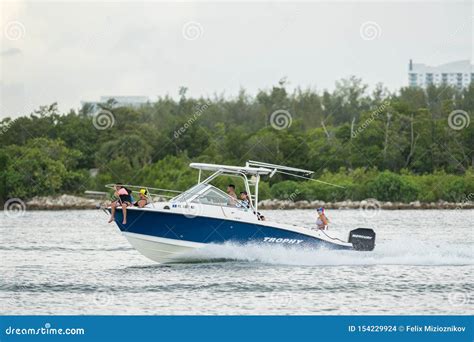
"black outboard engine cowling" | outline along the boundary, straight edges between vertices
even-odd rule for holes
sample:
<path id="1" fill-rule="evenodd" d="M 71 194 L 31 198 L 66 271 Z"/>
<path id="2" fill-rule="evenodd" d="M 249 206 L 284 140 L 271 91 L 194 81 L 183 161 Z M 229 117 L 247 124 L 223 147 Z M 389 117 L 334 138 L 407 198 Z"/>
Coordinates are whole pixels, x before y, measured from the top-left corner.
<path id="1" fill-rule="evenodd" d="M 375 240 L 376 234 L 373 229 L 367 228 L 358 228 L 349 232 L 349 237 L 348 242 L 352 243 L 354 249 L 360 251 L 372 251 L 375 246 Z"/>

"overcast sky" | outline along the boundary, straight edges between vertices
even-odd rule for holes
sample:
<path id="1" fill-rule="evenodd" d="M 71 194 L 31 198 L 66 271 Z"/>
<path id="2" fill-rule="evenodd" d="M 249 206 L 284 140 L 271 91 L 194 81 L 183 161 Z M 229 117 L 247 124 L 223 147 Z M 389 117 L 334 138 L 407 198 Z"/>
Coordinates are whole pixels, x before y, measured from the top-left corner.
<path id="1" fill-rule="evenodd" d="M 61 110 L 80 107 L 80 100 L 98 100 L 101 95 L 145 95 L 153 99 L 167 95 L 177 97 L 179 86 L 187 86 L 189 96 L 211 96 L 216 93 L 234 96 L 242 86 L 251 94 L 276 84 L 282 77 L 287 77 L 290 87 L 310 87 L 320 90 L 334 88 L 335 80 L 356 75 L 372 86 L 381 81 L 391 90 L 407 85 L 407 68 L 410 57 L 416 62 L 437 65 L 456 60 L 473 58 L 473 15 L 472 2 L 306 2 L 302 3 L 286 2 L 197 2 L 193 3 L 173 2 L 34 2 L 1 2 L 1 72 L 0 117 L 27 114 L 40 105 L 58 102 Z"/>

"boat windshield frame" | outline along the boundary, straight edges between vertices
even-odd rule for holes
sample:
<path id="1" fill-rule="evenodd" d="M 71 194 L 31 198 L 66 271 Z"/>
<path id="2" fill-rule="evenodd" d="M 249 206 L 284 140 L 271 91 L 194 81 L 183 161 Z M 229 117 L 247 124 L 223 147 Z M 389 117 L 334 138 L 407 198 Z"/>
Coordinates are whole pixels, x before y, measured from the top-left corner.
<path id="1" fill-rule="evenodd" d="M 176 196 L 171 199 L 170 198 L 170 202 L 189 202 L 191 201 L 197 196 L 205 189 L 208 187 L 206 185 L 202 183 L 198 183 L 193 186 L 187 190 Z"/>
<path id="2" fill-rule="evenodd" d="M 211 181 L 220 176 L 227 176 L 239 178 L 243 180 L 247 194 L 249 198 L 249 208 L 253 210 L 254 214 L 258 216 L 258 188 L 260 179 L 260 175 L 268 175 L 272 170 L 263 168 L 243 167 L 221 165 L 211 164 L 191 163 L 190 167 L 195 168 L 199 170 L 198 183 L 180 195 L 172 198 L 170 202 L 183 202 L 183 198 L 189 201 L 193 201 L 206 188 L 200 188 L 200 191 L 195 192 L 195 189 L 201 184 L 206 184 L 211 186 L 222 192 L 236 203 L 235 207 L 247 208 L 247 206 L 237 198 L 235 199 L 216 187 L 210 184 Z M 205 179 L 201 181 L 202 171 L 213 171 L 213 173 Z M 196 194 L 193 196 L 189 196 L 190 191 Z M 251 175 L 251 180 L 246 176 Z"/>
<path id="3" fill-rule="evenodd" d="M 232 207 L 236 208 L 249 209 L 238 199 L 234 198 L 212 184 L 202 182 L 197 184 L 181 194 L 175 197 L 170 200 L 171 203 L 194 203 L 206 205 L 212 205 L 224 207 Z M 222 203 L 216 203 L 199 201 L 204 195 L 210 191 L 210 190 L 215 192 L 219 195 L 224 199 Z"/>
<path id="4" fill-rule="evenodd" d="M 238 178 L 242 179 L 244 183 L 245 189 L 249 198 L 249 202 L 250 208 L 252 208 L 256 216 L 257 215 L 258 203 L 258 189 L 260 178 L 260 173 L 252 173 L 252 179 L 249 180 L 245 171 L 231 170 L 225 168 L 217 171 L 212 174 L 207 178 L 201 182 L 201 172 L 199 173 L 198 182 L 203 183 L 209 184 L 211 181 L 220 176 L 226 176 Z"/>

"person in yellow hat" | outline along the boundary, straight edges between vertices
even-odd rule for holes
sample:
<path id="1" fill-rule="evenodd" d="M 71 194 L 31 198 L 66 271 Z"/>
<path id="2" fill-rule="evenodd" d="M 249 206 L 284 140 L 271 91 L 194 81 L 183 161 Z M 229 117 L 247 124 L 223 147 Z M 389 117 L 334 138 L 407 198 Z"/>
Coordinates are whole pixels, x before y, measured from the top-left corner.
<path id="1" fill-rule="evenodd" d="M 148 203 L 148 193 L 146 189 L 142 188 L 139 192 L 139 199 L 133 205 L 141 208 L 145 207 Z"/>

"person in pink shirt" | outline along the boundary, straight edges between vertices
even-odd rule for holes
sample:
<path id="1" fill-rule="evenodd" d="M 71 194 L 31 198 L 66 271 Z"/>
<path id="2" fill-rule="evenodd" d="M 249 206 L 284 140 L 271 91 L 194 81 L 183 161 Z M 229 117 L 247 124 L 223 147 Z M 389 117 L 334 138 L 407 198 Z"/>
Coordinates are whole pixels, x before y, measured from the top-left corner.
<path id="1" fill-rule="evenodd" d="M 114 195 L 119 198 L 111 203 L 111 216 L 108 222 L 110 223 L 114 221 L 115 220 L 115 216 L 116 208 L 118 207 L 122 207 L 123 215 L 123 220 L 122 224 L 127 224 L 127 207 L 132 205 L 132 201 L 131 196 L 127 189 L 122 186 L 123 185 L 119 183 L 115 185 L 115 191 Z"/>

